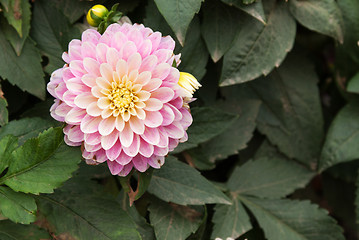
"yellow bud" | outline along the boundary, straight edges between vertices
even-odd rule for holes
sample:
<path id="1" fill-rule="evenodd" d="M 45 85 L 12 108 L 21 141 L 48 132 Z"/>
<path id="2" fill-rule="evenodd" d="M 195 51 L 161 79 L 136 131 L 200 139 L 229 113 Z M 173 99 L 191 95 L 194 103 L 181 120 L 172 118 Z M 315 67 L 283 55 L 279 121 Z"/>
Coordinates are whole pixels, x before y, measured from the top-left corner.
<path id="1" fill-rule="evenodd" d="M 108 9 L 102 5 L 94 5 L 88 12 L 86 18 L 90 26 L 97 27 L 104 18 L 108 13 Z M 94 15 L 91 15 L 91 11 L 92 13 Z"/>
<path id="2" fill-rule="evenodd" d="M 186 95 L 186 97 L 192 98 L 194 93 L 201 85 L 193 75 L 189 73 L 184 72 L 180 72 L 180 75 L 178 83 L 185 91 Z"/>

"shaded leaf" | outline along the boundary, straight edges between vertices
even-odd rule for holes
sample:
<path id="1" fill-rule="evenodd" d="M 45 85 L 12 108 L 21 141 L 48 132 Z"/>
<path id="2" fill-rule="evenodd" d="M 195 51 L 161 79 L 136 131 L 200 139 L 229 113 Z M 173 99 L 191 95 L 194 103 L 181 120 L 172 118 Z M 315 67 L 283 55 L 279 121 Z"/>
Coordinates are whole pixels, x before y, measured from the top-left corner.
<path id="1" fill-rule="evenodd" d="M 319 164 L 319 170 L 322 171 L 333 165 L 340 163 L 349 161 L 354 160 L 359 158 L 359 149 L 357 148 L 359 141 L 359 113 L 357 109 L 358 103 L 357 101 L 350 103 L 343 108 L 342 108 L 333 121 L 328 131 L 324 145 L 322 151 L 321 158 Z"/>
<path id="2" fill-rule="evenodd" d="M 263 7 L 262 0 L 258 0 L 254 2 L 252 1 L 253 3 L 248 5 L 243 2 L 243 0 L 223 0 L 221 1 L 231 6 L 234 6 L 242 10 L 258 20 L 264 24 L 265 24 L 266 20 L 266 18 Z"/>
<path id="3" fill-rule="evenodd" d="M 36 194 L 41 193 L 52 193 L 54 188 L 58 187 L 66 180 L 71 177 L 71 173 L 77 169 L 77 165 L 81 159 L 81 155 L 78 148 L 70 147 L 66 146 L 63 142 L 63 136 L 61 127 L 56 129 L 50 129 L 40 134 L 38 138 L 30 139 L 12 153 L 12 157 L 8 171 L 0 180 L 0 184 L 5 184 L 12 188 L 13 190 L 28 193 L 28 192 Z"/>
<path id="4" fill-rule="evenodd" d="M 353 76 L 349 81 L 349 82 L 347 86 L 347 91 L 350 92 L 359 94 L 359 72 Z"/>
<path id="5" fill-rule="evenodd" d="M 26 91 L 37 97 L 41 99 L 45 99 L 45 83 L 43 77 L 44 75 L 42 70 L 41 61 L 41 57 L 33 42 L 28 38 L 25 43 L 20 56 L 17 56 L 15 52 L 7 40 L 3 32 L 0 30 L 0 74 L 2 78 L 7 79 L 10 83 L 18 86 L 21 90 Z"/>
<path id="6" fill-rule="evenodd" d="M 216 108 L 212 108 L 202 107 L 201 108 L 197 107 L 198 108 L 191 108 L 191 112 L 193 119 L 193 123 L 187 131 L 188 137 L 188 141 L 180 144 L 174 151 L 174 153 L 180 152 L 186 149 L 189 149 L 195 147 L 199 144 L 209 140 L 217 135 L 221 133 L 231 126 L 235 121 L 238 116 L 230 113 L 224 112 Z"/>
<path id="7" fill-rule="evenodd" d="M 282 158 L 279 154 L 275 157 L 262 157 L 254 160 L 250 160 L 240 167 L 236 167 L 227 183 L 228 188 L 232 191 L 237 193 L 265 198 L 279 198 L 284 197 L 291 193 L 296 189 L 304 187 L 314 175 L 314 173 L 294 162 L 289 160 L 282 156 Z"/>
<path id="8" fill-rule="evenodd" d="M 199 12 L 201 6 L 202 0 L 154 0 L 159 10 L 164 17 L 171 28 L 174 32 L 181 45 L 184 45 L 186 33 L 189 25 L 195 14 Z"/>
<path id="9" fill-rule="evenodd" d="M 30 29 L 30 24 L 31 14 L 30 5 L 29 1 L 25 0 L 19 0 L 21 1 L 20 5 L 21 5 L 22 12 L 21 17 L 22 22 L 21 27 L 21 33 L 22 33 L 19 37 L 19 34 L 14 28 L 9 25 L 4 22 L 6 21 L 1 21 L 2 30 L 3 30 L 6 37 L 9 41 L 16 53 L 18 57 L 19 56 L 21 55 L 21 52 L 29 33 Z"/>
<path id="10" fill-rule="evenodd" d="M 85 15 L 86 15 L 88 10 L 98 2 L 105 2 L 103 1 L 93 1 L 73 0 L 51 0 L 58 10 L 60 10 L 67 18 L 71 24 L 75 23 L 80 18 Z"/>
<path id="11" fill-rule="evenodd" d="M 48 233 L 44 230 L 35 225 L 26 225 L 16 224 L 8 220 L 1 220 L 0 223 L 0 239 L 3 240 L 24 240 L 45 239 L 50 239 L 50 237 Z"/>
<path id="12" fill-rule="evenodd" d="M 342 21 L 342 17 L 341 12 L 335 0 L 307 0 L 303 1 L 297 0 L 291 0 L 289 3 L 289 7 L 291 12 L 299 23 L 306 27 L 310 29 L 318 32 L 332 37 L 342 43 L 343 41 Z"/>
<path id="13" fill-rule="evenodd" d="M 272 3 L 267 3 L 268 20 L 266 26 L 251 18 L 247 18 L 241 25 L 241 29 L 238 34 L 236 41 L 229 51 L 225 54 L 224 59 L 222 73 L 220 82 L 220 86 L 226 86 L 241 83 L 252 80 L 262 75 L 266 75 L 272 71 L 274 67 L 278 67 L 281 63 L 287 54 L 292 48 L 296 33 L 296 24 L 293 18 L 290 14 L 285 3 L 281 1 Z"/>
<path id="14" fill-rule="evenodd" d="M 201 26 L 202 35 L 206 43 L 207 47 L 214 62 L 218 61 L 230 47 L 234 41 L 237 35 L 238 31 L 238 23 L 240 20 L 240 16 L 239 11 L 234 8 L 227 6 L 219 1 L 217 2 L 206 2 L 203 8 L 203 22 Z"/>
<path id="15" fill-rule="evenodd" d="M 283 200 L 275 199 L 271 200 L 267 199 L 259 199 L 251 197 L 242 197 L 241 195 L 240 199 L 250 210 L 254 215 L 268 240 L 320 240 L 324 239 L 331 240 L 345 240 L 341 229 L 337 224 L 335 220 L 327 215 L 327 211 L 321 209 L 316 205 L 312 204 L 308 201 L 304 201 L 281 199 Z"/>
<path id="16" fill-rule="evenodd" d="M 183 205 L 200 205 L 208 203 L 218 203 L 229 204 L 230 202 L 227 196 L 220 191 L 197 171 L 193 168 L 177 160 L 173 157 L 167 157 L 164 165 L 158 170 L 154 170 L 151 182 L 148 188 L 148 191 L 165 201 Z"/>
<path id="17" fill-rule="evenodd" d="M 232 205 L 215 205 L 215 212 L 213 216 L 212 221 L 214 225 L 213 230 L 211 237 L 212 239 L 219 238 L 224 239 L 231 238 L 235 239 L 242 235 L 246 232 L 252 228 L 249 217 L 246 212 L 240 200 L 236 197 L 235 193 L 231 195 L 232 201 Z"/>
<path id="18" fill-rule="evenodd" d="M 38 207 L 47 220 L 53 227 L 53 232 L 57 235 L 66 235 L 70 239 L 107 239 L 116 240 L 118 239 L 129 240 L 142 239 L 136 230 L 136 226 L 126 212 L 123 211 L 118 203 L 104 197 L 98 196 L 88 193 L 74 193 L 70 194 L 61 191 L 51 195 L 42 195 L 37 198 L 38 202 Z"/>
<path id="19" fill-rule="evenodd" d="M 174 239 L 174 235 L 176 240 L 185 240 L 189 235 L 197 230 L 200 225 L 202 221 L 203 211 L 203 207 L 200 206 L 194 207 L 183 206 L 171 203 L 166 203 L 160 200 L 156 200 L 151 202 L 149 207 L 150 215 L 150 221 L 154 228 L 157 240 L 169 240 Z"/>
<path id="20" fill-rule="evenodd" d="M 44 119 L 36 117 L 32 118 L 23 118 L 19 120 L 15 120 L 11 121 L 7 124 L 4 127 L 0 128 L 0 138 L 2 138 L 7 135 L 10 134 L 15 136 L 18 137 L 19 143 L 19 145 L 21 145 L 27 140 L 31 138 L 38 137 L 39 133 L 49 128 L 54 126 L 54 122 Z"/>
<path id="21" fill-rule="evenodd" d="M 63 66 L 64 62 L 61 58 L 63 52 L 67 50 L 69 42 L 73 39 L 80 37 L 80 31 L 75 27 L 71 27 L 68 21 L 64 15 L 54 6 L 52 1 L 36 0 L 34 6 L 33 15 L 32 26 L 34 26 L 31 30 L 31 36 L 36 42 L 38 47 L 42 52 L 45 55 L 49 58 L 49 63 L 45 69 L 49 74 L 56 69 Z"/>
<path id="22" fill-rule="evenodd" d="M 8 106 L 7 101 L 3 98 L 0 97 L 0 126 L 2 126 L 8 123 L 8 114 L 9 116 L 8 112 L 7 107 Z"/>
<path id="23" fill-rule="evenodd" d="M 25 193 L 15 192 L 9 188 L 0 186 L 0 212 L 5 216 L 14 222 L 18 222 L 22 224 L 28 224 L 36 220 L 36 211 L 37 207 L 34 199 L 29 195 L 23 194 Z"/>
<path id="24" fill-rule="evenodd" d="M 9 24 L 16 30 L 21 38 L 23 34 L 22 31 L 23 17 L 22 0 L 0 0 L 1 6 L 2 4 L 4 11 L 3 12 Z"/>
<path id="25" fill-rule="evenodd" d="M 352 59 L 359 63 L 359 50 L 358 46 L 359 34 L 359 25 L 357 24 L 359 21 L 359 2 L 356 0 L 340 0 L 336 2 L 341 10 L 344 22 L 344 37 L 343 48 Z"/>
<path id="26" fill-rule="evenodd" d="M 9 166 L 9 162 L 11 158 L 12 152 L 17 148 L 18 144 L 18 140 L 16 137 L 9 135 L 7 136 L 0 137 L 0 174 Z"/>
<path id="27" fill-rule="evenodd" d="M 321 110 L 319 92 L 317 86 L 318 79 L 312 66 L 299 55 L 291 54 L 279 69 L 272 72 L 268 77 L 251 82 L 249 86 L 263 103 L 257 121 L 259 131 L 266 135 L 272 144 L 277 145 L 279 150 L 291 158 L 295 158 L 306 164 L 311 166 L 312 169 L 316 168 L 317 160 L 319 156 L 324 133 L 323 132 L 323 118 Z"/>

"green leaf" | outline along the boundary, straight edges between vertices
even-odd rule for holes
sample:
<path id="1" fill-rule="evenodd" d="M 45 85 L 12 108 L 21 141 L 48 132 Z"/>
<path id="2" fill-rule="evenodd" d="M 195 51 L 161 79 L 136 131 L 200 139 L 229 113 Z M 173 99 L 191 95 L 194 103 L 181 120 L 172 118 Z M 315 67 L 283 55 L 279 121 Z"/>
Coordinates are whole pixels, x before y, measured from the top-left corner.
<path id="1" fill-rule="evenodd" d="M 0 137 L 0 174 L 9 166 L 9 162 L 11 159 L 11 155 L 13 151 L 17 148 L 18 144 L 18 140 L 16 137 L 10 135 L 6 136 Z"/>
<path id="2" fill-rule="evenodd" d="M 195 14 L 199 12 L 201 6 L 202 0 L 154 0 L 160 12 L 164 17 L 171 28 L 174 32 L 181 45 L 183 46 L 185 42 L 185 38 L 188 27 Z"/>
<path id="3" fill-rule="evenodd" d="M 23 194 L 25 193 L 15 192 L 9 188 L 0 186 L 0 212 L 5 216 L 14 222 L 18 222 L 22 224 L 28 224 L 36 220 L 36 211 L 37 207 L 34 199 L 29 195 Z"/>
<path id="4" fill-rule="evenodd" d="M 71 177 L 71 173 L 77 169 L 77 165 L 81 159 L 81 155 L 78 148 L 70 147 L 66 146 L 63 142 L 62 128 L 51 129 L 47 130 L 40 134 L 38 138 L 31 139 L 27 141 L 19 148 L 12 153 L 12 157 L 8 171 L 0 180 L 0 184 L 5 184 L 12 188 L 13 190 L 36 194 L 43 193 L 52 193 L 54 188 L 58 187 L 66 180 Z"/>
<path id="5" fill-rule="evenodd" d="M 253 3 L 248 5 L 243 3 L 243 1 L 241 0 L 223 0 L 221 1 L 231 6 L 234 6 L 240 9 L 258 20 L 264 24 L 265 24 L 266 20 L 266 18 L 263 7 L 262 0 L 258 0 Z"/>
<path id="6" fill-rule="evenodd" d="M 202 79 L 206 72 L 206 67 L 208 60 L 208 53 L 204 42 L 201 37 L 200 30 L 200 25 L 199 18 L 195 16 L 188 29 L 186 37 L 186 42 L 183 48 L 181 50 L 179 44 L 177 46 L 175 51 L 181 53 L 181 63 L 178 70 L 188 72 L 194 75 L 198 81 Z"/>
<path id="7" fill-rule="evenodd" d="M 296 189 L 303 187 L 307 184 L 314 175 L 314 173 L 300 165 L 279 155 L 272 157 L 262 157 L 254 160 L 250 160 L 240 167 L 236 167 L 227 183 L 228 188 L 232 191 L 237 193 L 265 198 L 279 198 L 284 197 L 291 193 Z"/>
<path id="8" fill-rule="evenodd" d="M 103 197 L 94 195 L 90 193 L 82 193 L 78 194 L 74 193 L 70 194 L 66 192 L 59 192 L 49 195 L 42 195 L 37 198 L 38 202 L 38 207 L 47 220 L 53 227 L 53 232 L 57 235 L 63 235 L 69 238 L 65 239 L 92 239 L 115 240 L 119 239 L 124 240 L 140 240 L 141 238 L 139 234 L 136 230 L 136 226 L 126 212 L 123 211 L 118 203 L 113 200 Z"/>
<path id="9" fill-rule="evenodd" d="M 355 209 L 356 223 L 359 223 L 359 176 L 358 174 L 356 182 L 355 186 L 356 184 L 355 199 Z"/>
<path id="10" fill-rule="evenodd" d="M 13 49 L 6 39 L 4 33 L 0 30 L 0 76 L 5 79 L 6 79 L 12 84 L 17 85 L 21 89 L 28 92 L 33 95 L 41 99 L 45 100 L 45 83 L 43 77 L 44 75 L 42 70 L 41 61 L 41 57 L 33 42 L 28 38 L 25 43 L 20 56 L 17 56 Z"/>
<path id="11" fill-rule="evenodd" d="M 8 123 L 8 114 L 9 116 L 7 108 L 8 105 L 6 99 L 0 97 L 0 126 L 2 126 Z"/>
<path id="12" fill-rule="evenodd" d="M 174 239 L 174 235 L 176 240 L 184 240 L 192 233 L 196 232 L 202 221 L 202 216 L 204 213 L 202 206 L 193 207 L 183 206 L 172 203 L 167 203 L 156 199 L 151 202 L 149 207 L 150 215 L 150 221 L 153 226 L 155 231 L 156 239 L 161 240 L 170 240 Z"/>
<path id="13" fill-rule="evenodd" d="M 261 109 L 257 119 L 258 128 L 260 132 L 266 135 L 272 144 L 278 146 L 279 150 L 285 154 L 290 158 L 295 158 L 315 169 L 320 153 L 321 146 L 323 139 L 323 118 L 321 109 L 319 93 L 317 85 L 318 79 L 311 64 L 310 64 L 299 54 L 291 54 L 279 69 L 272 72 L 268 77 L 251 82 L 249 85 L 258 99 L 263 101 Z"/>
<path id="14" fill-rule="evenodd" d="M 212 239 L 219 238 L 224 239 L 231 238 L 236 239 L 252 228 L 249 216 L 247 214 L 241 202 L 234 193 L 231 195 L 232 201 L 232 205 L 216 205 L 214 209 L 215 211 L 213 216 L 212 221 L 214 225 L 213 230 L 211 237 Z"/>
<path id="15" fill-rule="evenodd" d="M 258 114 L 260 107 L 261 102 L 257 100 L 248 100 L 244 99 L 239 101 L 236 101 L 229 96 L 225 96 L 227 100 L 222 102 L 218 105 L 218 109 L 222 109 L 232 113 L 236 113 L 240 116 L 229 128 L 219 135 L 209 141 L 202 144 L 203 153 L 209 162 L 214 163 L 218 159 L 224 159 L 231 155 L 237 154 L 239 150 L 243 149 L 247 146 L 247 142 L 252 138 L 256 125 L 256 118 Z"/>
<path id="16" fill-rule="evenodd" d="M 18 56 L 22 55 L 21 54 L 22 49 L 28 36 L 30 29 L 30 25 L 31 13 L 30 6 L 31 8 L 29 1 L 25 0 L 19 0 L 21 1 L 22 17 L 21 15 L 22 20 L 21 29 L 22 34 L 19 37 L 19 33 L 12 27 L 3 21 L 1 21 L 2 30 L 3 30 L 6 37 L 7 38 Z"/>
<path id="17" fill-rule="evenodd" d="M 75 27 L 71 27 L 68 21 L 64 15 L 54 6 L 52 1 L 36 0 L 34 6 L 33 15 L 31 37 L 37 42 L 37 47 L 41 50 L 43 54 L 49 58 L 49 64 L 45 67 L 46 72 L 50 73 L 56 69 L 63 66 L 64 62 L 61 58 L 63 52 L 67 50 L 69 42 L 73 39 L 80 37 L 80 31 Z"/>
<path id="18" fill-rule="evenodd" d="M 335 220 L 327 215 L 327 211 L 320 209 L 316 205 L 312 204 L 308 201 L 289 200 L 285 199 L 280 200 L 259 199 L 251 197 L 247 197 L 239 196 L 240 200 L 248 207 L 255 217 L 263 230 L 267 239 L 270 240 L 319 240 L 323 239 L 330 240 L 345 240 L 341 229 L 337 224 Z"/>
<path id="19" fill-rule="evenodd" d="M 220 86 L 226 86 L 241 83 L 252 80 L 262 75 L 266 75 L 272 71 L 274 67 L 278 67 L 281 63 L 287 54 L 292 48 L 296 33 L 296 25 L 295 21 L 288 11 L 286 3 L 281 1 L 271 4 L 267 3 L 268 20 L 266 26 L 252 18 L 248 18 L 240 25 L 241 29 L 234 44 L 228 52 L 224 56 L 223 68 L 220 82 Z"/>
<path id="20" fill-rule="evenodd" d="M 238 31 L 238 23 L 241 19 L 240 16 L 239 11 L 234 8 L 227 6 L 219 1 L 217 2 L 205 2 L 203 9 L 203 22 L 201 26 L 202 35 L 206 43 L 207 47 L 214 62 L 218 61 L 230 47 L 234 41 L 237 35 Z"/>
<path id="21" fill-rule="evenodd" d="M 78 20 L 83 16 L 86 15 L 88 10 L 94 5 L 99 2 L 105 2 L 103 1 L 92 1 L 72 0 L 52 0 L 52 2 L 56 7 L 59 10 L 65 15 L 71 24 L 75 23 Z"/>
<path id="22" fill-rule="evenodd" d="M 289 6 L 291 12 L 299 23 L 311 30 L 330 36 L 342 43 L 343 42 L 342 17 L 341 12 L 335 0 L 291 0 Z"/>
<path id="23" fill-rule="evenodd" d="M 358 102 L 356 101 L 350 103 L 343 108 L 341 110 L 337 115 L 333 121 L 328 131 L 324 145 L 322 151 L 321 158 L 319 164 L 319 170 L 322 171 L 336 164 L 349 161 L 354 160 L 359 158 L 359 149 L 357 148 L 359 141 L 359 113 L 357 110 Z"/>
<path id="24" fill-rule="evenodd" d="M 35 225 L 26 225 L 16 224 L 8 220 L 1 220 L 0 223 L 0 239 L 3 240 L 24 240 L 45 239 L 49 239 L 51 238 L 48 233 L 44 230 Z"/>
<path id="25" fill-rule="evenodd" d="M 19 141 L 19 145 L 21 145 L 27 140 L 31 138 L 38 137 L 39 133 L 49 128 L 54 126 L 54 122 L 44 119 L 37 117 L 33 117 L 35 118 L 23 118 L 19 120 L 15 120 L 11 121 L 7 124 L 4 127 L 0 128 L 0 139 L 9 134 L 13 135 L 17 137 Z"/>
<path id="26" fill-rule="evenodd" d="M 349 82 L 347 86 L 347 91 L 350 92 L 359 94 L 359 72 L 353 76 L 349 81 Z"/>
<path id="27" fill-rule="evenodd" d="M 130 206 L 129 203 L 129 199 L 127 195 L 124 191 L 121 191 L 118 197 L 118 202 L 120 203 L 121 207 L 131 218 L 134 222 L 135 222 L 137 231 L 140 233 L 142 240 L 155 240 L 155 236 L 153 228 L 148 224 L 145 218 L 141 216 L 134 205 Z"/>
<path id="28" fill-rule="evenodd" d="M 165 201 L 183 205 L 198 205 L 214 203 L 230 204 L 229 198 L 220 191 L 196 170 L 188 165 L 181 162 L 170 156 L 166 158 L 165 164 L 158 170 L 154 170 L 151 182 L 148 188 L 149 192 L 155 195 L 159 198 Z"/>
<path id="29" fill-rule="evenodd" d="M 349 54 L 352 59 L 359 63 L 359 49 L 358 45 L 359 35 L 359 24 L 358 26 L 359 18 L 359 2 L 356 0 L 341 0 L 337 2 L 341 10 L 344 22 L 344 40 L 343 47 L 345 51 Z"/>
<path id="30" fill-rule="evenodd" d="M 3 12 L 9 24 L 16 29 L 16 30 L 20 37 L 22 37 L 23 12 L 22 5 L 23 7 L 21 0 L 0 0 L 1 6 L 2 4 L 4 11 Z"/>
<path id="31" fill-rule="evenodd" d="M 209 140 L 219 134 L 223 132 L 228 128 L 234 123 L 238 116 L 230 113 L 224 112 L 216 108 L 199 107 L 197 108 L 191 108 L 191 112 L 193 119 L 193 124 L 189 128 L 187 132 L 188 134 L 188 141 L 180 144 L 174 151 L 176 153 L 195 147 L 199 144 Z"/>

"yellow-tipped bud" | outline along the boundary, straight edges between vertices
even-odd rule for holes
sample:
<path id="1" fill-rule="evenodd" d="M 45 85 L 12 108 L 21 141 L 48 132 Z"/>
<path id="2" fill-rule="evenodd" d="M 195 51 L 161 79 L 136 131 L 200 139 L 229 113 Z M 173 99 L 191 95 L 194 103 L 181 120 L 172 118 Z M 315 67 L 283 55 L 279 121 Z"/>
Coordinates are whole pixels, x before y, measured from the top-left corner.
<path id="1" fill-rule="evenodd" d="M 95 5 L 89 10 L 86 17 L 87 21 L 91 26 L 95 27 L 99 26 L 100 22 L 107 16 L 108 12 L 109 12 L 107 8 L 102 5 Z"/>
<path id="2" fill-rule="evenodd" d="M 198 88 L 202 86 L 192 74 L 184 72 L 180 72 L 180 75 L 178 83 L 185 91 L 185 97 L 192 98 L 194 93 Z"/>

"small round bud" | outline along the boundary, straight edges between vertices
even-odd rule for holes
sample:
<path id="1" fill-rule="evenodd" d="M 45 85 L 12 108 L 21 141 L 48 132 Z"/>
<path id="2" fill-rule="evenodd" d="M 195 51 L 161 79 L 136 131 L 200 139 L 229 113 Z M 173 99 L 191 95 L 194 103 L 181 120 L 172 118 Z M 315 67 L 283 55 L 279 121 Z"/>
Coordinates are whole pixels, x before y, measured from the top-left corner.
<path id="1" fill-rule="evenodd" d="M 102 5 L 95 5 L 89 10 L 86 17 L 87 21 L 91 26 L 95 27 L 99 26 L 99 25 L 108 14 L 108 9 Z"/>

